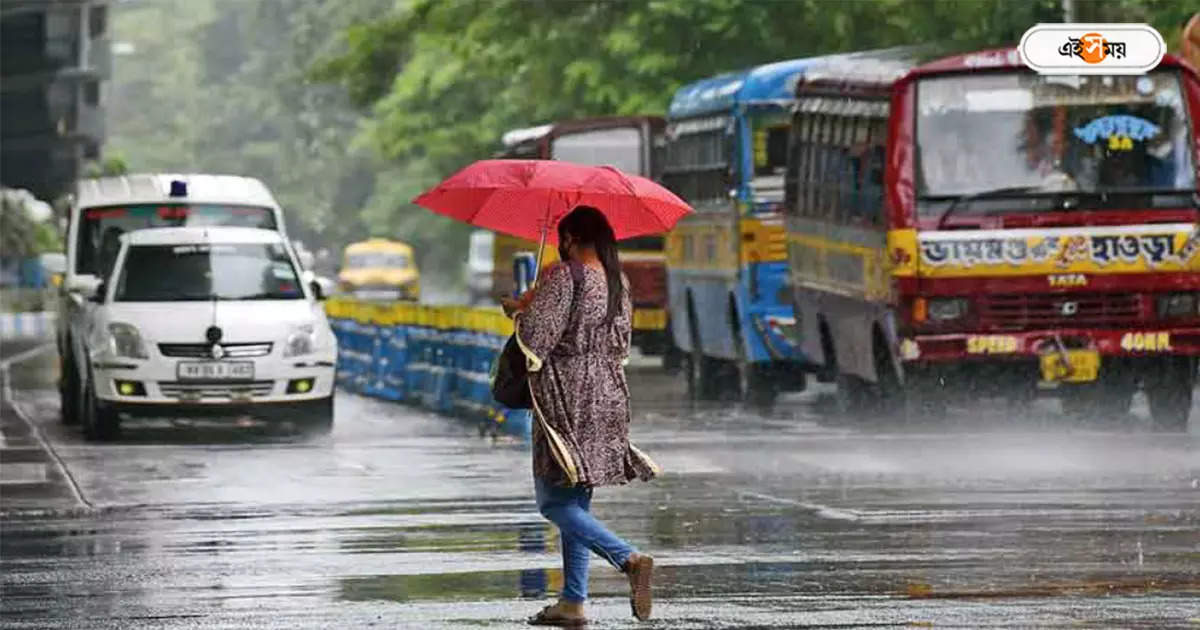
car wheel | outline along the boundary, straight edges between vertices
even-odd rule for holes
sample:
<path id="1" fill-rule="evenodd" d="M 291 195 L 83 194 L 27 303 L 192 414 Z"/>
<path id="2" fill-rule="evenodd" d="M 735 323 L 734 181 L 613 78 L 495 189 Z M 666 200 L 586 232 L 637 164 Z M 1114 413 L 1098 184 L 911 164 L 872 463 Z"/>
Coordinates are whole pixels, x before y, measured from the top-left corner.
<path id="1" fill-rule="evenodd" d="M 61 362 L 61 374 L 59 383 L 60 403 L 60 421 L 66 425 L 74 425 L 80 423 L 80 409 L 79 405 L 81 394 L 79 390 L 79 379 L 72 361 L 65 360 Z"/>
<path id="2" fill-rule="evenodd" d="M 1190 357 L 1170 357 L 1163 360 L 1155 372 L 1148 376 L 1145 385 L 1145 391 L 1155 429 L 1165 431 L 1186 431 L 1193 399 L 1193 389 L 1195 384 L 1196 362 Z"/>
<path id="3" fill-rule="evenodd" d="M 329 397 L 311 402 L 305 414 L 304 421 L 304 426 L 307 432 L 319 435 L 327 435 L 332 432 L 334 417 L 334 397 L 331 393 Z"/>
<path id="4" fill-rule="evenodd" d="M 85 437 L 90 440 L 108 441 L 117 437 L 120 432 L 120 421 L 118 413 L 98 400 L 95 394 L 90 379 L 83 387 L 80 399 L 81 421 Z"/>

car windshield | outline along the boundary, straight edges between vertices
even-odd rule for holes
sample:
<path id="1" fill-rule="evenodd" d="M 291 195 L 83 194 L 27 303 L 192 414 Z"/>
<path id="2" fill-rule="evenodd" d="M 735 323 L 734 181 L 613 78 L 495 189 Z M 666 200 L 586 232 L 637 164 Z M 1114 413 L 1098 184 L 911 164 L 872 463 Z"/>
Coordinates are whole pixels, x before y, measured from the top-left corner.
<path id="1" fill-rule="evenodd" d="M 278 229 L 273 209 L 265 207 L 212 204 L 145 204 L 138 205 L 85 208 L 81 213 L 77 237 L 76 274 L 93 274 L 106 277 L 119 249 L 121 235 L 132 230 L 158 227 L 209 226 L 249 227 L 272 230 Z"/>
<path id="2" fill-rule="evenodd" d="M 226 300 L 291 300 L 304 298 L 295 268 L 283 244 L 238 243 L 231 244 L 142 245 L 130 247 L 121 269 L 115 296 L 117 302 L 152 302 Z"/>
<path id="3" fill-rule="evenodd" d="M 347 257 L 347 267 L 352 269 L 365 268 L 405 268 L 409 266 L 409 258 L 406 254 L 398 253 L 372 252 L 363 253 L 349 254 Z"/>
<path id="4" fill-rule="evenodd" d="M 918 85 L 917 139 L 918 143 L 917 188 L 924 202 L 995 190 L 1028 189 L 1027 197 L 1056 193 L 1113 193 L 1183 191 L 1195 188 L 1187 117 L 1177 72 L 1164 70 L 1143 75 L 1119 76 L 1045 76 L 1022 72 L 927 78 Z M 1005 200 L 965 204 L 962 212 L 988 208 Z M 923 203 L 922 210 L 936 212 L 936 203 Z"/>

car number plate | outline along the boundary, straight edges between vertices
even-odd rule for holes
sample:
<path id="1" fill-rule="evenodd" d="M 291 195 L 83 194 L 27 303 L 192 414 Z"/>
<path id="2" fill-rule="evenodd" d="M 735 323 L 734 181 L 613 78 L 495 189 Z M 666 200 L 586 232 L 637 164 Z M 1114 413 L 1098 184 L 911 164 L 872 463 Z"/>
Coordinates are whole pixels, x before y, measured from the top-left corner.
<path id="1" fill-rule="evenodd" d="M 1091 382 L 1097 380 L 1100 367 L 1100 356 L 1098 352 L 1093 350 L 1068 350 L 1065 363 L 1061 353 L 1055 352 L 1041 355 L 1040 364 L 1043 380 L 1049 382 Z"/>
<path id="2" fill-rule="evenodd" d="M 212 362 L 179 362 L 177 369 L 177 375 L 180 380 L 249 380 L 254 378 L 254 363 L 250 361 L 232 361 L 220 362 L 214 361 Z"/>

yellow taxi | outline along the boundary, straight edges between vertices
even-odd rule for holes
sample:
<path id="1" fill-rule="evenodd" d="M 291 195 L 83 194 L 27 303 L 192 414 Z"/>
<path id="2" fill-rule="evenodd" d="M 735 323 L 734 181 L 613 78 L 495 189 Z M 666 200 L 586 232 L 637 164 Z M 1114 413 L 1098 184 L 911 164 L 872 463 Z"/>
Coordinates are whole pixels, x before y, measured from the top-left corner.
<path id="1" fill-rule="evenodd" d="M 373 238 L 368 240 L 350 244 L 345 250 L 342 268 L 337 279 L 340 292 L 365 300 L 399 300 L 420 301 L 420 273 L 416 264 L 412 247 L 406 243 L 382 238 Z"/>

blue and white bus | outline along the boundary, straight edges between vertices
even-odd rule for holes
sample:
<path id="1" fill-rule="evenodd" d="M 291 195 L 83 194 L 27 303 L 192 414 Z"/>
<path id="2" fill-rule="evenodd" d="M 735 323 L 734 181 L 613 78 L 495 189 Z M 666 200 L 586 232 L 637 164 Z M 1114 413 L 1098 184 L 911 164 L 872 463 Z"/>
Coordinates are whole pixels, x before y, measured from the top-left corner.
<path id="1" fill-rule="evenodd" d="M 788 270 L 786 237 L 782 214 L 791 112 L 796 82 L 815 58 L 785 61 L 705 79 L 680 88 L 669 106 L 662 182 L 692 205 L 696 212 L 682 220 L 668 237 L 666 245 L 669 293 L 669 312 L 674 342 L 683 354 L 689 395 L 695 400 L 709 400 L 733 393 L 751 404 L 770 405 L 780 391 L 803 389 L 808 363 L 798 350 Z"/>

